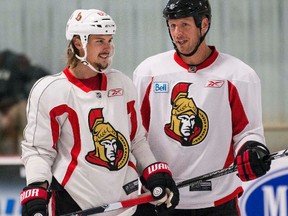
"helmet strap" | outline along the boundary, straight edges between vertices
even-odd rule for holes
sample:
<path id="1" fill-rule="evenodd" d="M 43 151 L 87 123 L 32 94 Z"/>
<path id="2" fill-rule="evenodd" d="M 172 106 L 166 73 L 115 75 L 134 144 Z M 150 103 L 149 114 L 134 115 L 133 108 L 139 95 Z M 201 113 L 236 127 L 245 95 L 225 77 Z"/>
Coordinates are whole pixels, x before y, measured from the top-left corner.
<path id="1" fill-rule="evenodd" d="M 87 56 L 87 42 L 86 40 L 82 40 L 85 42 L 82 42 L 84 52 L 84 56 L 82 57 L 78 56 L 80 55 L 75 54 L 76 58 L 78 58 L 81 62 L 83 64 L 86 66 L 87 66 L 92 70 L 97 73 L 105 73 L 110 66 L 112 62 L 112 59 L 115 53 L 115 50 L 113 45 L 112 55 L 110 57 L 111 59 L 109 63 L 107 68 L 104 70 L 98 70 L 89 63 L 86 58 Z"/>

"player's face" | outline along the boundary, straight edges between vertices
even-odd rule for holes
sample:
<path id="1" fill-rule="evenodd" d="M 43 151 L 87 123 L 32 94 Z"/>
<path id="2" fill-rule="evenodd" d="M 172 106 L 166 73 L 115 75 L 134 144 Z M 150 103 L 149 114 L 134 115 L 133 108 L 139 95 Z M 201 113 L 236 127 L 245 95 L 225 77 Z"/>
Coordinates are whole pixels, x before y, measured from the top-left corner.
<path id="1" fill-rule="evenodd" d="M 168 22 L 170 33 L 172 37 L 173 41 L 177 47 L 178 50 L 182 53 L 187 54 L 194 50 L 194 49 L 199 41 L 200 35 L 201 37 L 199 28 L 197 28 L 193 17 L 185 17 L 187 18 L 172 19 L 168 20 Z"/>
<path id="2" fill-rule="evenodd" d="M 89 40 L 87 44 L 87 61 L 95 68 L 101 70 L 106 69 L 109 65 L 110 64 L 113 53 L 114 46 L 113 45 L 113 36 L 111 35 L 89 35 Z"/>

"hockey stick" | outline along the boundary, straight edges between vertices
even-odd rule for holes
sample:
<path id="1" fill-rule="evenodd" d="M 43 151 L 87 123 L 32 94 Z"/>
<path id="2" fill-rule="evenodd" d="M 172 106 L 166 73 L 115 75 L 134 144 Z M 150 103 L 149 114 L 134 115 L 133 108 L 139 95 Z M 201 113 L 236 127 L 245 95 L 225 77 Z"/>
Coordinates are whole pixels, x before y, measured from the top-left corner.
<path id="1" fill-rule="evenodd" d="M 112 211 L 123 208 L 133 207 L 134 206 L 151 202 L 155 201 L 152 196 L 150 192 L 143 194 L 135 198 L 125 200 L 109 204 L 91 208 L 84 210 L 82 210 L 75 212 L 63 215 L 60 216 L 86 216 L 94 214 Z"/>
<path id="2" fill-rule="evenodd" d="M 215 178 L 229 174 L 237 171 L 237 167 L 234 165 L 227 168 L 222 169 L 211 172 L 197 177 L 180 182 L 177 185 L 178 188 L 184 187 L 189 185 L 189 186 L 193 187 L 195 185 L 199 184 L 200 182 L 214 178 Z M 271 154 L 264 160 L 269 161 L 270 161 L 284 157 L 288 156 L 288 149 L 284 149 L 286 150 L 281 150 L 277 152 L 275 152 Z"/>
<path id="3" fill-rule="evenodd" d="M 60 216 L 86 216 L 94 214 L 112 211 L 123 208 L 133 207 L 133 206 L 147 203 L 155 201 L 150 193 L 147 193 L 143 194 L 138 197 L 113 203 L 101 206 L 91 208 L 86 210 L 82 210 L 75 212 L 67 214 Z M 198 184 L 204 181 L 222 176 L 238 171 L 236 166 L 232 166 L 230 167 L 214 171 L 197 177 L 193 178 L 177 183 L 177 187 L 180 188 L 187 186 L 193 186 Z M 285 149 L 271 154 L 267 157 L 266 161 L 270 161 L 284 157 L 288 156 L 288 149 Z"/>

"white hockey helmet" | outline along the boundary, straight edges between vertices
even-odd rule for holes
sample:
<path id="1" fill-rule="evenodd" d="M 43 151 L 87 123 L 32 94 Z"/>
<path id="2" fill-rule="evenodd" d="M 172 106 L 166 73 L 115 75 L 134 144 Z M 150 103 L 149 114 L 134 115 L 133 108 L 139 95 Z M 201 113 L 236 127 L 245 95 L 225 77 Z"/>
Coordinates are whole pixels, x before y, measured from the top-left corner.
<path id="1" fill-rule="evenodd" d="M 99 35 L 114 35 L 116 32 L 116 25 L 115 23 L 109 15 L 102 11 L 95 9 L 87 9 L 89 10 L 82 9 L 78 9 L 73 12 L 67 23 L 66 30 L 66 37 L 68 41 L 71 41 L 74 35 L 79 35 L 82 42 L 83 43 L 87 43 L 88 37 L 88 36 L 92 34 Z"/>
<path id="2" fill-rule="evenodd" d="M 116 24 L 109 15 L 102 11 L 95 9 L 76 9 L 72 14 L 67 23 L 66 28 L 66 40 L 71 41 L 75 35 L 79 35 L 83 46 L 84 52 L 84 56 L 81 57 L 76 54 L 75 55 L 81 62 L 89 67 L 93 70 L 98 73 L 102 73 L 102 72 L 94 68 L 86 59 L 87 54 L 87 50 L 86 45 L 87 47 L 88 39 L 89 35 L 114 35 L 116 32 Z M 111 56 L 109 67 L 111 64 L 113 55 L 115 51 L 113 45 L 113 50 Z M 70 48 L 74 53 L 74 51 L 71 45 Z"/>

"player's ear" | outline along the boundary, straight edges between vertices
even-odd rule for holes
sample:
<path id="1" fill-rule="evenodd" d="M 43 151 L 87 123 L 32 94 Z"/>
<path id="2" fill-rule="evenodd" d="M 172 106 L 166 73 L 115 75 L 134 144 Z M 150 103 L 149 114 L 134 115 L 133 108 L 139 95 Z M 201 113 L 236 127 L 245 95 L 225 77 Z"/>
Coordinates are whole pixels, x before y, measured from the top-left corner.
<path id="1" fill-rule="evenodd" d="M 205 16 L 202 20 L 201 25 L 201 29 L 204 34 L 208 29 L 209 25 L 209 19 L 206 17 Z"/>
<path id="2" fill-rule="evenodd" d="M 79 51 L 82 47 L 82 44 L 80 38 L 76 36 L 74 38 L 73 36 L 72 43 L 74 44 L 75 48 L 77 48 Z"/>

